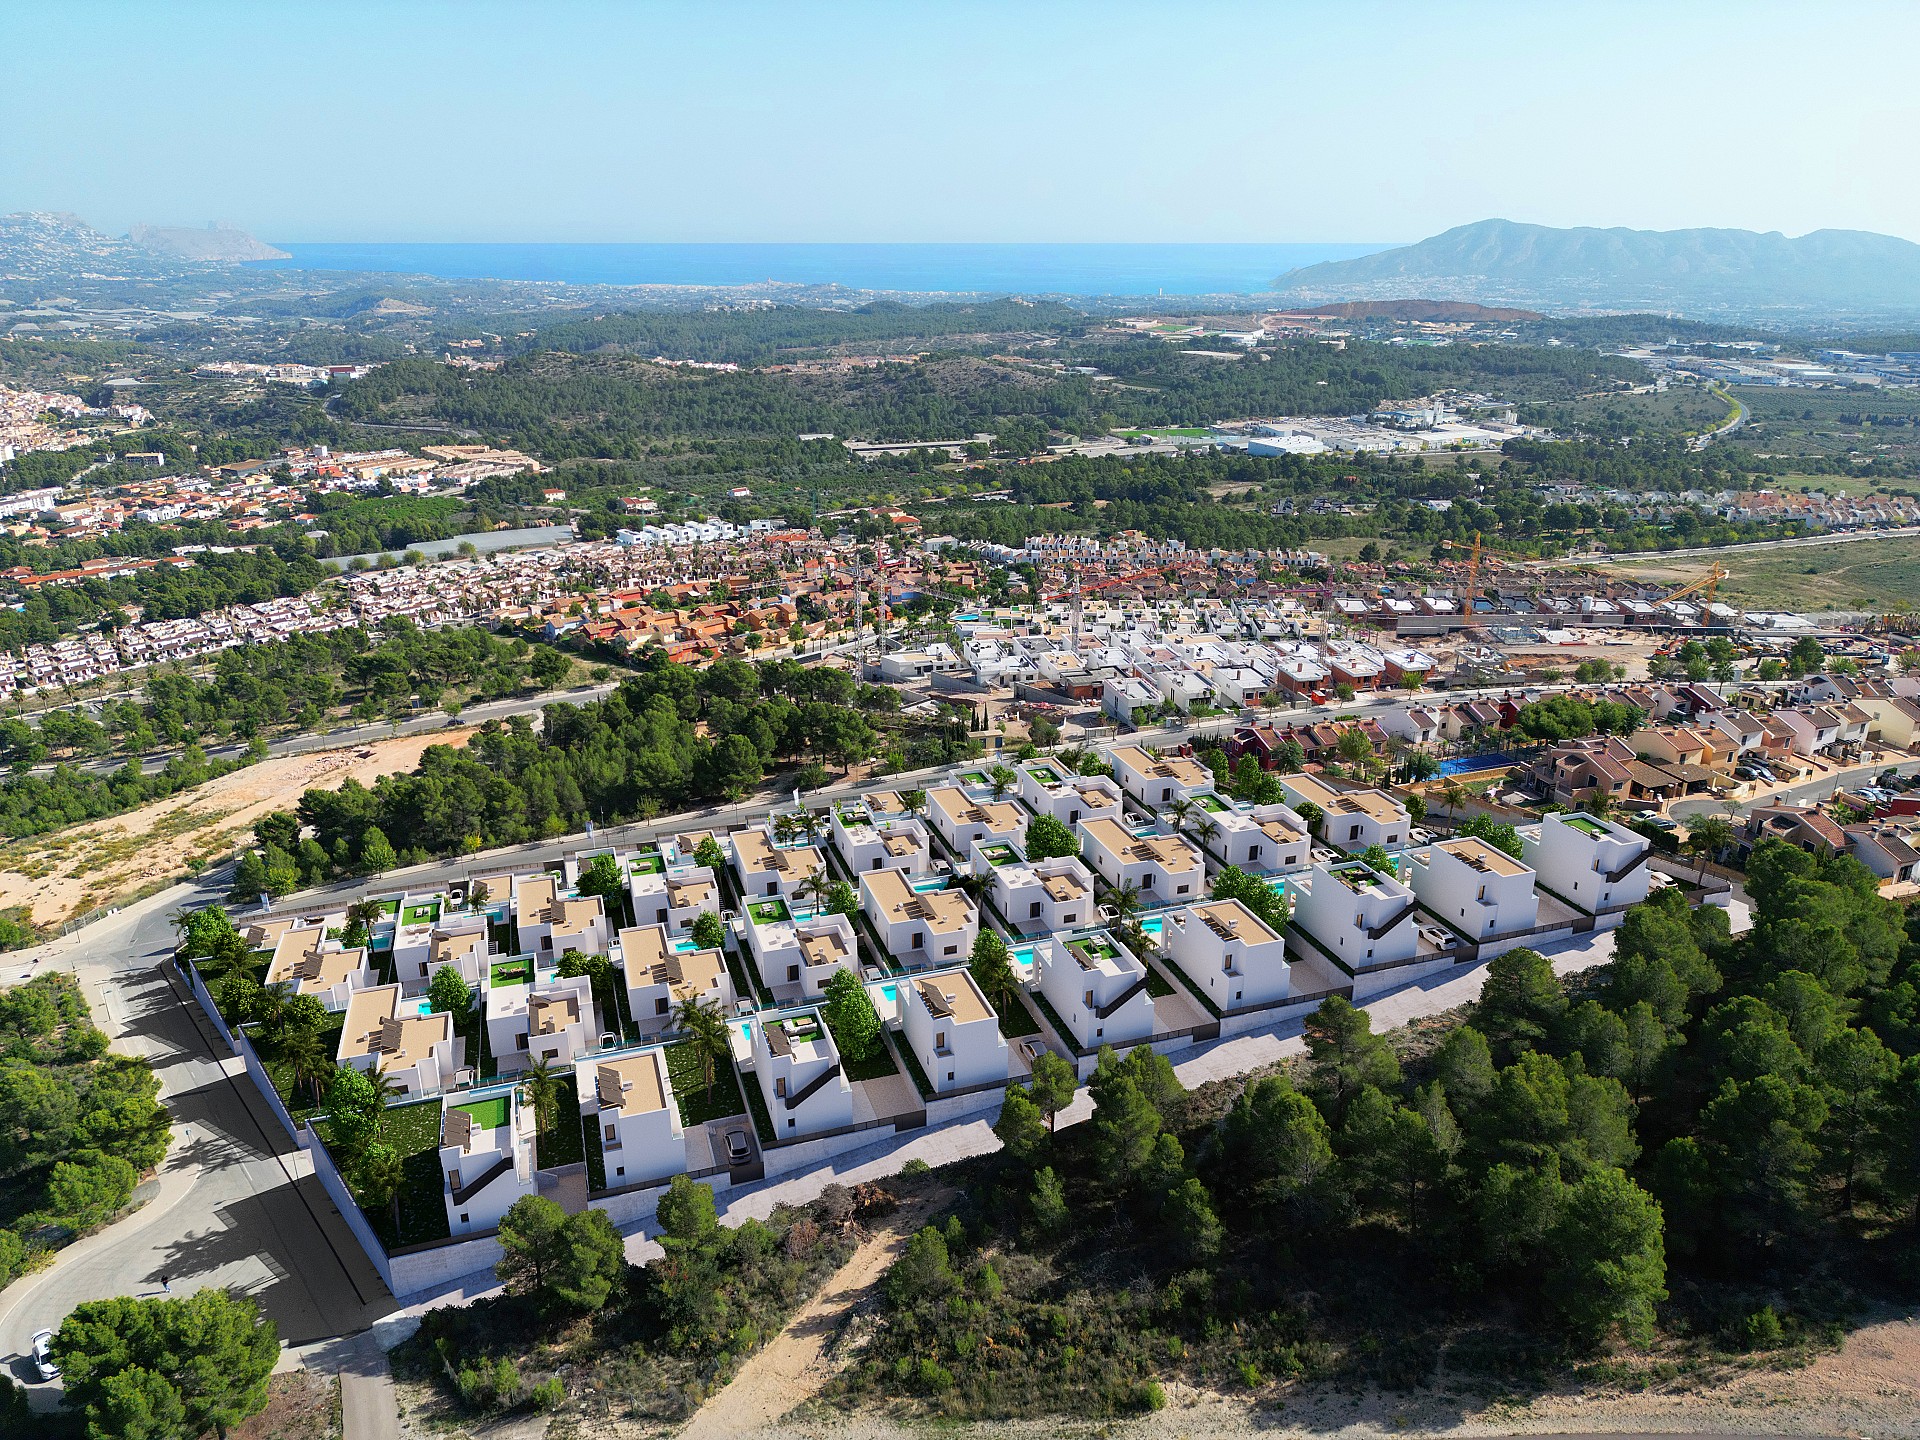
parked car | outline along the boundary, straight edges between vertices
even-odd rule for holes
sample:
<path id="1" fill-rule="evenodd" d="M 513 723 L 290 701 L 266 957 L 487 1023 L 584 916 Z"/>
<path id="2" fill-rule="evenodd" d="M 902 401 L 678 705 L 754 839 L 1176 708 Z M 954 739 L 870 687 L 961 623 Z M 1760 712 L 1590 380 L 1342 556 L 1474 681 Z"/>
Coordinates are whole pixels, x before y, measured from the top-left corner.
<path id="1" fill-rule="evenodd" d="M 59 1367 L 53 1362 L 51 1355 L 51 1344 L 55 1333 L 49 1329 L 43 1329 L 32 1336 L 31 1353 L 33 1365 L 40 1380 L 49 1381 L 59 1378 L 61 1374 Z"/>
<path id="2" fill-rule="evenodd" d="M 725 1132 L 724 1139 L 729 1164 L 737 1166 L 745 1163 L 751 1158 L 752 1152 L 751 1142 L 746 1131 L 740 1127 Z"/>

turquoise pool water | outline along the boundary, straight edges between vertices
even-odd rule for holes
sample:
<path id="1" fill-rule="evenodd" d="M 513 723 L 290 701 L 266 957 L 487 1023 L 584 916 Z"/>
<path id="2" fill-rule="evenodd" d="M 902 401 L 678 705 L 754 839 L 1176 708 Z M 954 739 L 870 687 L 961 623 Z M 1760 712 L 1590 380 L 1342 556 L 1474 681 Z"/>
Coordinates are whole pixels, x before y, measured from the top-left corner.
<path id="1" fill-rule="evenodd" d="M 946 877 L 927 877 L 911 881 L 911 889 L 917 893 L 929 893 L 941 891 L 947 888 L 949 881 Z"/>
<path id="2" fill-rule="evenodd" d="M 1149 935 L 1159 936 L 1163 931 L 1165 923 L 1164 917 L 1156 915 L 1144 918 L 1140 924 L 1141 931 Z"/>
<path id="3" fill-rule="evenodd" d="M 898 994 L 897 986 L 889 984 L 882 986 L 882 993 L 885 999 L 890 1002 L 897 1002 Z"/>
<path id="4" fill-rule="evenodd" d="M 691 953 L 702 948 L 697 942 L 690 939 L 674 940 L 673 949 L 676 953 Z"/>
<path id="5" fill-rule="evenodd" d="M 1035 956 L 1035 946 L 1031 944 L 1012 946 L 1009 951 L 1010 958 L 1013 962 L 1030 968 L 1034 964 Z"/>

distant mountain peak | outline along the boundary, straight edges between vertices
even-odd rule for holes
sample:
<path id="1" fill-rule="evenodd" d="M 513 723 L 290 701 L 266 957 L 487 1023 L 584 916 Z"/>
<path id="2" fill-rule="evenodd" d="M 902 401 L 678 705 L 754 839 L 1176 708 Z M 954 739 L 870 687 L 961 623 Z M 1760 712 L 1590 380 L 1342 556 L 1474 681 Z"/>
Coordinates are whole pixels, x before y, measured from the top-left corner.
<path id="1" fill-rule="evenodd" d="M 1797 237 L 1735 229 L 1642 230 L 1588 227 L 1556 228 L 1498 218 L 1455 227 L 1421 242 L 1349 260 L 1327 262 L 1290 271 L 1274 282 L 1283 297 L 1304 302 L 1370 301 L 1419 297 L 1554 309 L 1645 309 L 1753 315 L 1902 313 L 1920 311 L 1920 245 L 1868 231 L 1821 230 Z"/>

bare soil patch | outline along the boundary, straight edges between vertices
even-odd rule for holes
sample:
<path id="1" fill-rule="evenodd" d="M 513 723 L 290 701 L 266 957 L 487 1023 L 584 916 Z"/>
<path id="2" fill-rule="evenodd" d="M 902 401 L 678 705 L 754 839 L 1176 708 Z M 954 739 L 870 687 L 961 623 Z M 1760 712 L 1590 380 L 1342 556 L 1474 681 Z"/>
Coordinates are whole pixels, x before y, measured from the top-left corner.
<path id="1" fill-rule="evenodd" d="M 337 788 L 350 777 L 368 785 L 380 775 L 413 769 L 430 744 L 462 745 L 473 729 L 466 727 L 380 741 L 344 749 L 268 759 L 134 811 L 0 847 L 0 906 L 29 906 L 36 924 L 55 924 L 155 884 L 201 868 L 237 848 L 259 816 L 277 808 L 291 808 L 308 788 Z"/>
<path id="2" fill-rule="evenodd" d="M 229 1440 L 337 1440 L 341 1433 L 338 1379 L 300 1369 L 271 1376 L 267 1410 L 228 1431 Z"/>

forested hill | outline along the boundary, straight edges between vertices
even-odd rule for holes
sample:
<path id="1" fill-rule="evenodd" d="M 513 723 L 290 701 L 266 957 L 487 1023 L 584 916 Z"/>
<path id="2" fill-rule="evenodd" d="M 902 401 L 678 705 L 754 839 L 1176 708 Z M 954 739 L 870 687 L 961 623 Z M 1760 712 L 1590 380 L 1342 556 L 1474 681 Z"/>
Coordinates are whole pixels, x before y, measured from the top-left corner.
<path id="1" fill-rule="evenodd" d="M 1186 356 L 1158 341 L 1076 348 L 1073 357 L 1111 380 L 964 355 L 938 356 L 912 365 L 882 366 L 843 376 L 670 368 L 619 355 L 580 356 L 550 351 L 514 359 L 498 371 L 470 373 L 422 359 L 395 362 L 348 386 L 337 407 L 341 418 L 381 423 L 450 422 L 526 448 L 547 459 L 643 457 L 668 438 L 781 437 L 816 431 L 876 440 L 959 440 L 1031 416 L 1057 429 L 1085 435 L 1124 425 L 1195 425 L 1248 416 L 1351 413 L 1447 387 L 1493 389 L 1513 400 L 1559 399 L 1644 375 L 1634 364 L 1568 348 L 1475 346 L 1408 348 L 1352 343 L 1342 350 L 1315 344 L 1290 345 L 1232 361 Z"/>
<path id="2" fill-rule="evenodd" d="M 898 346 L 899 342 L 920 342 L 925 349 L 963 337 L 1077 333 L 1087 323 L 1084 314 L 1066 305 L 1005 299 L 988 302 L 915 306 L 881 301 L 847 311 L 804 307 L 686 312 L 631 312 L 564 321 L 513 342 L 517 354 L 551 349 L 583 354 L 608 350 L 643 356 L 763 366 L 804 353 L 849 346 Z"/>

